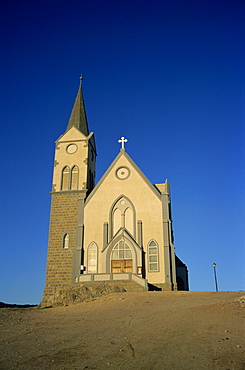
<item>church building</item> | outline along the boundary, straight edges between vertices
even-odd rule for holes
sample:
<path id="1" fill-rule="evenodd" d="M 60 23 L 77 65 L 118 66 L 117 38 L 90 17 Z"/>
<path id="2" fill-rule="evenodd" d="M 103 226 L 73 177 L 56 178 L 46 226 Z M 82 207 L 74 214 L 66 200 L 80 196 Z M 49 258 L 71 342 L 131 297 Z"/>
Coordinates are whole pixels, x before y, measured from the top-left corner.
<path id="1" fill-rule="evenodd" d="M 144 290 L 152 289 L 161 290 L 188 290 L 188 275 L 186 265 L 176 256 L 173 241 L 170 196 L 170 186 L 168 180 L 159 184 L 152 184 L 134 162 L 125 149 L 126 138 L 122 137 L 119 141 L 121 147 L 120 151 L 98 183 L 95 186 L 96 157 L 97 155 L 94 134 L 89 132 L 82 91 L 82 77 L 78 92 L 65 133 L 59 137 L 56 142 L 52 190 L 46 281 L 43 299 L 43 303 L 47 304 L 53 302 L 54 295 L 58 290 L 88 283 L 109 282 L 127 282 L 132 281 Z"/>

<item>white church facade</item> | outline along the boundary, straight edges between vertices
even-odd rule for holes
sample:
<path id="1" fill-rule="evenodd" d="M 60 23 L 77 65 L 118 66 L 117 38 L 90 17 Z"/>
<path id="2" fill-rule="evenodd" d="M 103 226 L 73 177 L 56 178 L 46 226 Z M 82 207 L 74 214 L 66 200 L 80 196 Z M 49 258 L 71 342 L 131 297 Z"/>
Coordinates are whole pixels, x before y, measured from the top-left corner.
<path id="1" fill-rule="evenodd" d="M 66 131 L 56 142 L 52 192 L 46 283 L 44 293 L 43 302 L 50 303 L 58 289 L 68 288 L 75 285 L 97 282 L 125 281 L 132 280 L 145 289 L 172 290 L 188 290 L 188 274 L 186 266 L 176 257 L 173 241 L 170 195 L 170 187 L 168 181 L 158 184 L 152 184 L 138 167 L 127 153 L 125 147 L 127 140 L 123 137 L 119 140 L 121 147 L 120 151 L 99 182 L 95 186 L 96 152 L 94 134 L 89 132 L 82 92 L 81 82 Z"/>

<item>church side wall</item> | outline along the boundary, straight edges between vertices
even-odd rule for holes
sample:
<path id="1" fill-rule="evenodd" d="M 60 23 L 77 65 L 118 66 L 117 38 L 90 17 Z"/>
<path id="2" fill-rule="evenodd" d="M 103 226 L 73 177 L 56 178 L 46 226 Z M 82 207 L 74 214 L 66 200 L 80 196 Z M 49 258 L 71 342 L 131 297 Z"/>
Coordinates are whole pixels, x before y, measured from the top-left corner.
<path id="1" fill-rule="evenodd" d="M 58 193 L 52 194 L 52 198 L 50 222 L 48 253 L 47 263 L 46 284 L 44 292 L 43 303 L 48 303 L 55 292 L 55 288 L 67 287 L 72 285 L 72 266 L 73 252 L 76 247 L 76 232 L 78 220 L 78 201 L 81 196 L 80 192 L 64 192 L 62 193 Z M 69 233 L 69 247 L 66 249 L 63 248 L 62 240 L 65 233 Z"/>

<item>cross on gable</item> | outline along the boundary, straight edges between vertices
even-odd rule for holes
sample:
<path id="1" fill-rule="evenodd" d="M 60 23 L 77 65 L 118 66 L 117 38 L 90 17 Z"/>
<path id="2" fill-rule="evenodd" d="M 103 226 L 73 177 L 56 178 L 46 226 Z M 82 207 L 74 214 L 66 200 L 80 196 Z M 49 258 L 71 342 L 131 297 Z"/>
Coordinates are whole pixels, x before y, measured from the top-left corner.
<path id="1" fill-rule="evenodd" d="M 122 135 L 121 139 L 118 140 L 119 143 L 122 143 L 122 149 L 124 149 L 124 144 L 129 141 L 124 137 Z"/>

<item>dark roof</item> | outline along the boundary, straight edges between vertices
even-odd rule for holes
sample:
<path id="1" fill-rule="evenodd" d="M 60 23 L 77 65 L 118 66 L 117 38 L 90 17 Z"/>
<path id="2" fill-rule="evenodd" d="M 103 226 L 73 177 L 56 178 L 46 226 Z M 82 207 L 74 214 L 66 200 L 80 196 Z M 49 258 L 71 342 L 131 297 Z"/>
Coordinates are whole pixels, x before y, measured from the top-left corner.
<path id="1" fill-rule="evenodd" d="M 175 254 L 176 267 L 186 267 L 186 266 Z"/>
<path id="2" fill-rule="evenodd" d="M 74 126 L 79 130 L 86 136 L 90 135 L 89 134 L 87 119 L 86 114 L 83 97 L 82 90 L 82 76 L 80 79 L 80 84 L 78 92 L 76 98 L 70 117 L 67 127 L 67 131 L 73 126 Z"/>

